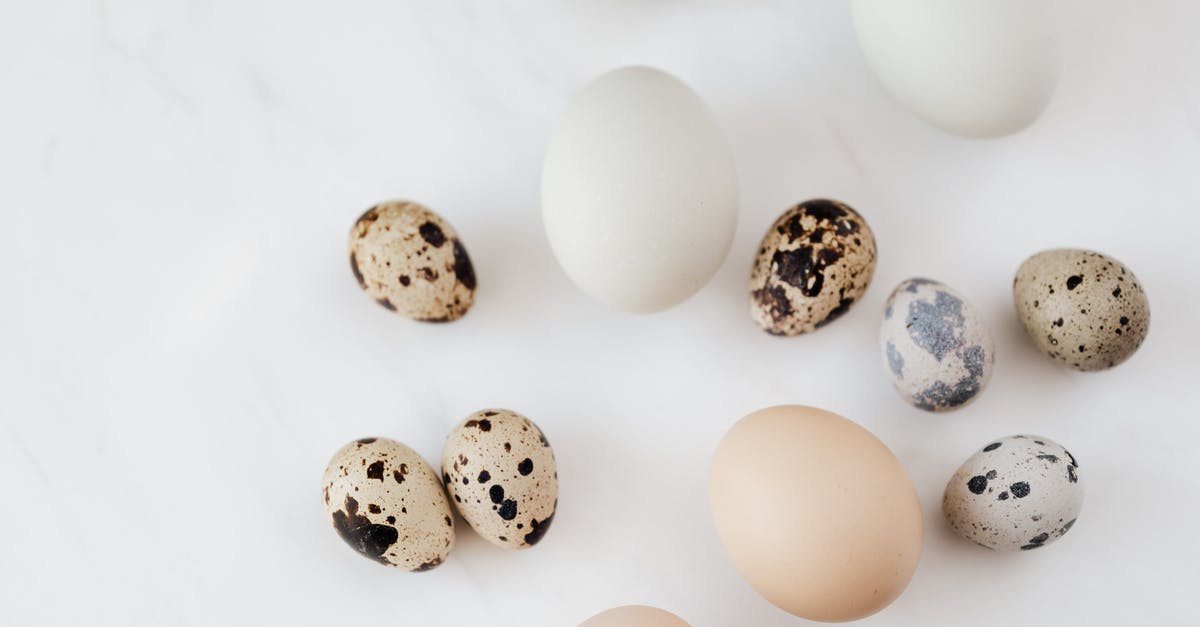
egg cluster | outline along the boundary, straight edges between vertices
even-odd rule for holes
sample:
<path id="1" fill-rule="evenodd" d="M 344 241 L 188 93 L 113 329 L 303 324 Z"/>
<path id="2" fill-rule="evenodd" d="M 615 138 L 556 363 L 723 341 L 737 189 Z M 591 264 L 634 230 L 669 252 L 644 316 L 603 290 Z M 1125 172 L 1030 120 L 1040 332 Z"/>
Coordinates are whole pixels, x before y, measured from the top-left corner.
<path id="1" fill-rule="evenodd" d="M 730 248 L 738 216 L 738 183 L 731 150 L 713 113 L 685 83 L 659 70 L 635 66 L 606 73 L 580 92 L 550 141 L 542 177 L 542 212 L 549 244 L 563 271 L 584 293 L 620 311 L 651 312 L 674 306 L 702 288 L 722 264 Z M 738 421 L 718 444 L 709 475 L 710 506 L 718 536 L 736 570 L 767 600 L 794 615 L 821 621 L 856 620 L 884 609 L 905 590 L 920 558 L 924 526 L 916 491 L 900 460 L 875 436 L 849 419 L 812 407 L 794 405 L 765 408 Z M 344 541 L 367 558 L 404 570 L 421 571 L 442 564 L 455 544 L 455 512 L 487 542 L 506 549 L 527 549 L 542 541 L 558 510 L 558 472 L 551 445 L 538 425 L 513 411 L 488 408 L 462 419 L 445 440 L 440 475 L 411 448 L 386 438 L 364 438 L 339 449 L 326 469 L 322 494 L 331 524 Z M 1019 21 L 1043 24 L 1043 10 L 1023 2 L 949 7 L 917 29 L 909 18 L 898 29 L 888 16 L 910 13 L 905 2 L 855 0 L 855 23 L 869 62 L 895 97 L 936 126 L 966 135 L 994 135 L 1015 131 L 1035 119 L 1049 95 L 1046 49 L 1038 28 L 1016 33 Z M 771 336 L 794 337 L 814 332 L 847 315 L 868 291 L 877 263 L 876 237 L 863 213 L 838 199 L 811 199 L 791 206 L 769 225 L 752 258 L 748 285 L 750 319 Z M 1088 250 L 1058 249 L 1036 253 L 1019 266 L 1011 288 L 1017 316 L 1035 346 L 1050 359 L 1081 372 L 1108 369 L 1127 361 L 1147 337 L 1150 316 L 1147 295 L 1131 270 L 1112 257 Z M 991 550 L 1029 551 L 1047 547 L 1073 528 L 1082 507 L 1083 485 L 1076 456 L 1042 435 L 1016 435 L 988 441 L 960 466 L 945 487 L 942 507 L 947 526 L 962 537 Z M 878 344 L 884 375 L 905 403 L 925 412 L 959 411 L 980 399 L 996 369 L 997 347 L 983 314 L 962 292 L 931 278 L 908 278 L 893 288 L 881 313 Z M 355 222 L 348 241 L 351 270 L 360 287 L 382 307 L 416 320 L 443 322 L 460 318 L 474 303 L 476 272 L 456 231 L 435 212 L 411 201 L 376 204 Z M 946 34 L 956 20 L 1015 34 L 1027 69 L 978 50 L 934 68 L 920 50 L 942 50 L 963 38 Z M 585 627 L 687 627 L 681 618 L 657 608 L 627 605 L 586 620 Z M 1010 98 L 971 82 L 1002 65 Z M 965 84 L 930 97 L 927 83 L 949 72 Z M 986 11 L 989 20 L 965 19 L 969 10 Z"/>
<path id="2" fill-rule="evenodd" d="M 490 409 L 474 413 L 452 430 L 444 445 L 441 477 L 416 451 L 397 441 L 374 437 L 359 439 L 341 448 L 330 461 L 322 478 L 325 509 L 340 537 L 361 554 L 382 564 L 409 571 L 426 571 L 441 564 L 455 544 L 454 510 L 482 537 L 502 548 L 525 549 L 536 545 L 549 530 L 557 507 L 558 489 L 557 468 L 552 448 L 539 427 L 526 417 L 508 410 Z"/>

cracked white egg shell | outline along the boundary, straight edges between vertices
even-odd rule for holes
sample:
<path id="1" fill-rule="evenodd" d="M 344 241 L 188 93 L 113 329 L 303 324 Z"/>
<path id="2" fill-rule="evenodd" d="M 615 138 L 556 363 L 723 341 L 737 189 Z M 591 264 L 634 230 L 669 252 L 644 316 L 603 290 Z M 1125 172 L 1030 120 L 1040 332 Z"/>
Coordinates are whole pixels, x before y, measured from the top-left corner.
<path id="1" fill-rule="evenodd" d="M 455 230 L 440 216 L 420 204 L 406 201 L 390 201 L 373 206 L 360 216 L 351 231 L 349 239 L 349 256 L 351 269 L 361 288 L 381 306 L 418 321 L 437 322 L 452 321 L 464 315 L 473 303 L 476 281 L 473 265 Z"/>
<path id="2" fill-rule="evenodd" d="M 946 131 L 973 137 L 1000 136 L 1016 132 L 1033 123 L 1048 105 L 1057 83 L 1059 62 L 1052 2 L 1035 0 L 854 0 L 851 9 L 860 46 L 868 63 L 887 91 L 913 114 Z"/>
<path id="3" fill-rule="evenodd" d="M 751 318 L 763 329 L 772 335 L 793 336 L 810 332 L 832 322 L 847 312 L 851 306 L 863 296 L 872 279 L 876 261 L 876 244 L 872 231 L 864 218 L 850 206 L 834 200 L 812 199 L 786 210 L 771 226 L 761 241 L 752 267 L 749 286 Z"/>
<path id="4" fill-rule="evenodd" d="M 677 78 L 653 67 L 626 67 L 604 74 L 587 85 L 570 104 L 550 142 L 544 164 L 541 191 L 544 224 L 551 249 L 567 276 L 584 292 L 614 309 L 638 313 L 662 310 L 681 302 L 702 288 L 717 271 L 731 246 L 737 222 L 739 187 L 732 151 L 714 115 L 697 94 Z"/>
<path id="5" fill-rule="evenodd" d="M 651 606 L 625 606 L 608 610 L 590 618 L 580 625 L 580 627 L 690 627 L 688 623 L 672 613 Z"/>
<path id="6" fill-rule="evenodd" d="M 1042 436 L 1030 435 L 1015 435 L 992 441 L 969 458 L 951 478 L 944 492 L 943 512 L 949 525 L 957 534 L 983 547 L 1003 551 L 1030 550 L 1041 548 L 1057 540 L 1074 526 L 1081 510 L 1084 493 L 1076 458 L 1060 444 Z"/>
<path id="7" fill-rule="evenodd" d="M 434 470 L 412 449 L 394 440 L 371 437 L 351 442 L 336 452 L 325 471 L 323 479 L 323 493 L 325 510 L 340 537 L 363 556 L 385 565 L 408 571 L 425 571 L 442 564 L 455 542 L 453 515 L 442 484 Z"/>
<path id="8" fill-rule="evenodd" d="M 992 375 L 995 350 L 994 342 L 980 312 L 957 291 L 939 282 L 920 277 L 901 281 L 888 298 L 880 331 L 880 345 L 886 369 L 896 390 L 906 402 L 921 409 L 938 412 L 954 410 L 969 404 L 983 391 Z"/>
<path id="9" fill-rule="evenodd" d="M 1040 350 L 1053 359 L 1079 371 L 1096 371 L 1114 367 L 1133 355 L 1147 336 L 1150 320 L 1148 299 L 1138 279 L 1123 263 L 1102 253 L 1077 249 L 1056 249 L 1037 253 L 1023 262 L 1014 278 L 1013 293 L 1016 310 L 1029 336 Z"/>
<path id="10" fill-rule="evenodd" d="M 472 528 L 490 543 L 509 549 L 527 549 L 541 541 L 552 524 L 556 512 L 558 493 L 557 465 L 550 444 L 538 426 L 521 414 L 503 409 L 489 409 L 476 412 L 459 424 L 447 438 L 442 457 L 443 478 L 455 507 Z"/>

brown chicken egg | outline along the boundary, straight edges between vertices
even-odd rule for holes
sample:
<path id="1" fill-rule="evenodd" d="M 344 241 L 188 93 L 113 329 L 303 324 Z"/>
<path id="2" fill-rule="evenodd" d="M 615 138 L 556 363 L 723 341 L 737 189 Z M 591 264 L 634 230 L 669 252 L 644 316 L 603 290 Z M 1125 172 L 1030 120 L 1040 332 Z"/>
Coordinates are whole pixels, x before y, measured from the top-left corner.
<path id="1" fill-rule="evenodd" d="M 624 606 L 605 611 L 589 619 L 580 625 L 580 627 L 689 627 L 689 624 L 670 612 L 648 606 Z"/>
<path id="2" fill-rule="evenodd" d="M 735 567 L 762 596 L 785 611 L 812 620 L 835 622 L 861 619 L 886 607 L 902 593 L 917 567 L 922 545 L 922 515 L 916 492 L 901 463 L 881 441 L 856 423 L 824 410 L 802 406 L 777 406 L 754 412 L 735 424 L 721 441 L 714 456 L 710 478 L 711 507 L 718 535 Z"/>

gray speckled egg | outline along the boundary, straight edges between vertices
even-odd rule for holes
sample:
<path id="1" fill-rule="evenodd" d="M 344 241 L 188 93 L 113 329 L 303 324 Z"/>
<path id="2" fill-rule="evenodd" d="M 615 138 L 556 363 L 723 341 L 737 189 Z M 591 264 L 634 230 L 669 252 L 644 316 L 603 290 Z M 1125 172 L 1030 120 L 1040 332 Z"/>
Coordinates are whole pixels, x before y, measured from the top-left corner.
<path id="1" fill-rule="evenodd" d="M 1083 490 L 1076 460 L 1064 447 L 1047 438 L 1031 435 L 1015 435 L 993 441 L 969 458 L 952 477 L 944 492 L 943 511 L 950 526 L 956 533 L 982 546 L 997 550 L 1033 550 L 1044 546 L 1063 536 L 1075 523 L 1082 506 Z"/>
<path id="2" fill-rule="evenodd" d="M 427 571 L 442 563 L 452 548 L 455 540 L 452 512 L 442 485 L 433 469 L 414 451 L 400 442 L 383 438 L 364 438 L 348 444 L 335 453 L 324 473 L 323 488 L 325 510 L 331 517 L 334 528 L 345 542 L 364 556 L 386 565 L 409 571 Z"/>
<path id="3" fill-rule="evenodd" d="M 992 375 L 995 349 L 993 340 L 980 313 L 954 289 L 936 281 L 913 277 L 900 283 L 888 298 L 880 333 L 880 343 L 885 365 L 895 388 L 908 403 L 928 411 L 949 411 L 967 405 L 981 393 Z"/>
<path id="4" fill-rule="evenodd" d="M 365 292 L 386 308 L 416 320 L 434 322 L 452 321 L 464 315 L 473 303 L 476 279 L 471 260 L 452 227 L 437 214 L 417 203 L 402 201 L 393 201 L 376 205 L 362 214 L 351 231 L 349 241 L 350 265 L 356 279 Z"/>
<path id="5" fill-rule="evenodd" d="M 474 413 L 457 426 L 447 439 L 443 454 L 443 479 L 458 511 L 474 530 L 491 543 L 504 548 L 521 549 L 532 547 L 542 539 L 552 523 L 556 511 L 558 492 L 557 466 L 550 444 L 537 426 L 527 418 L 510 410 L 490 409 Z"/>
<path id="6" fill-rule="evenodd" d="M 1041 350 L 1055 360 L 1081 371 L 1095 371 L 1110 368 L 1128 359 L 1139 347 L 1147 335 L 1150 319 L 1149 303 L 1140 283 L 1131 271 L 1117 260 L 1097 252 L 1073 249 L 1057 249 L 1038 253 L 1027 259 L 1017 271 L 1013 287 L 1016 310 L 1029 335 Z"/>
<path id="7" fill-rule="evenodd" d="M 774 335 L 793 336 L 813 331 L 840 317 L 864 294 L 872 278 L 876 259 L 876 245 L 871 229 L 861 215 L 847 205 L 833 200 L 818 199 L 804 202 L 790 209 L 778 218 L 764 237 L 757 252 L 750 277 L 750 311 L 752 319 L 767 332 Z"/>

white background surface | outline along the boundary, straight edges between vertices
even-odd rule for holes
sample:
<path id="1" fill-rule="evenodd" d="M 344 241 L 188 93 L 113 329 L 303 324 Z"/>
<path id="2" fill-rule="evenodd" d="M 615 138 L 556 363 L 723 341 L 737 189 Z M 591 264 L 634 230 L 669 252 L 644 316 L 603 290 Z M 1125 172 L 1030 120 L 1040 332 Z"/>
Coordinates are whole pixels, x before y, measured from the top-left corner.
<path id="1" fill-rule="evenodd" d="M 1195 624 L 1200 567 L 1197 385 L 1200 165 L 1200 5 L 1190 2 L 1064 1 L 1060 12 L 1064 65 L 1059 90 L 1045 115 L 1025 133 L 996 141 L 965 140 L 936 131 L 894 105 L 864 65 L 845 6 L 827 1 L 633 1 L 427 2 L 5 2 L 0 9 L 0 471 L 5 487 L 0 519 L 0 623 L 7 625 L 409 625 L 570 626 L 611 605 L 648 602 L 675 611 L 698 627 L 802 624 L 759 598 L 728 565 L 710 524 L 706 486 L 710 453 L 731 422 L 756 408 L 793 401 L 832 409 L 869 427 L 893 449 L 910 471 L 925 507 L 926 551 L 909 590 L 869 625 Z M 629 63 L 655 64 L 676 73 L 705 97 L 724 125 L 739 161 L 743 206 L 733 250 L 715 279 L 696 297 L 665 313 L 640 317 L 607 312 L 577 291 L 556 266 L 542 232 L 537 191 L 543 147 L 570 95 L 602 70 Z M 510 406 L 537 420 L 555 445 L 562 481 L 559 514 L 544 543 L 519 555 L 494 548 L 463 527 L 451 559 L 432 573 L 388 571 L 351 553 L 331 530 L 317 488 L 327 457 L 347 440 L 369 435 L 395 436 L 435 460 L 448 429 L 471 410 Z M 791 203 L 814 196 L 842 198 L 866 214 L 880 241 L 879 267 L 868 295 L 845 318 L 811 336 L 780 340 L 749 322 L 745 291 L 752 252 L 768 224 Z M 1136 270 L 1153 303 L 1151 336 L 1133 359 L 1109 373 L 1070 373 L 1037 354 L 1012 314 L 1010 279 L 1024 256 L 1053 246 L 1085 246 L 1112 254 Z M 1032 554 L 994 555 L 953 537 L 941 521 L 940 492 L 960 462 L 990 439 L 1022 431 L 1052 436 L 1076 453 L 1089 494 L 1079 523 L 1060 543 Z M 883 301 L 893 284 L 910 275 L 931 275 L 959 289 L 984 310 L 998 342 L 997 373 L 980 401 L 960 413 L 938 417 L 907 407 L 889 387 L 875 343 Z M 463 235 L 481 281 L 475 308 L 459 323 L 431 327 L 396 318 L 359 293 L 346 262 L 345 237 L 359 211 L 392 196 L 420 200 L 446 216 Z"/>

